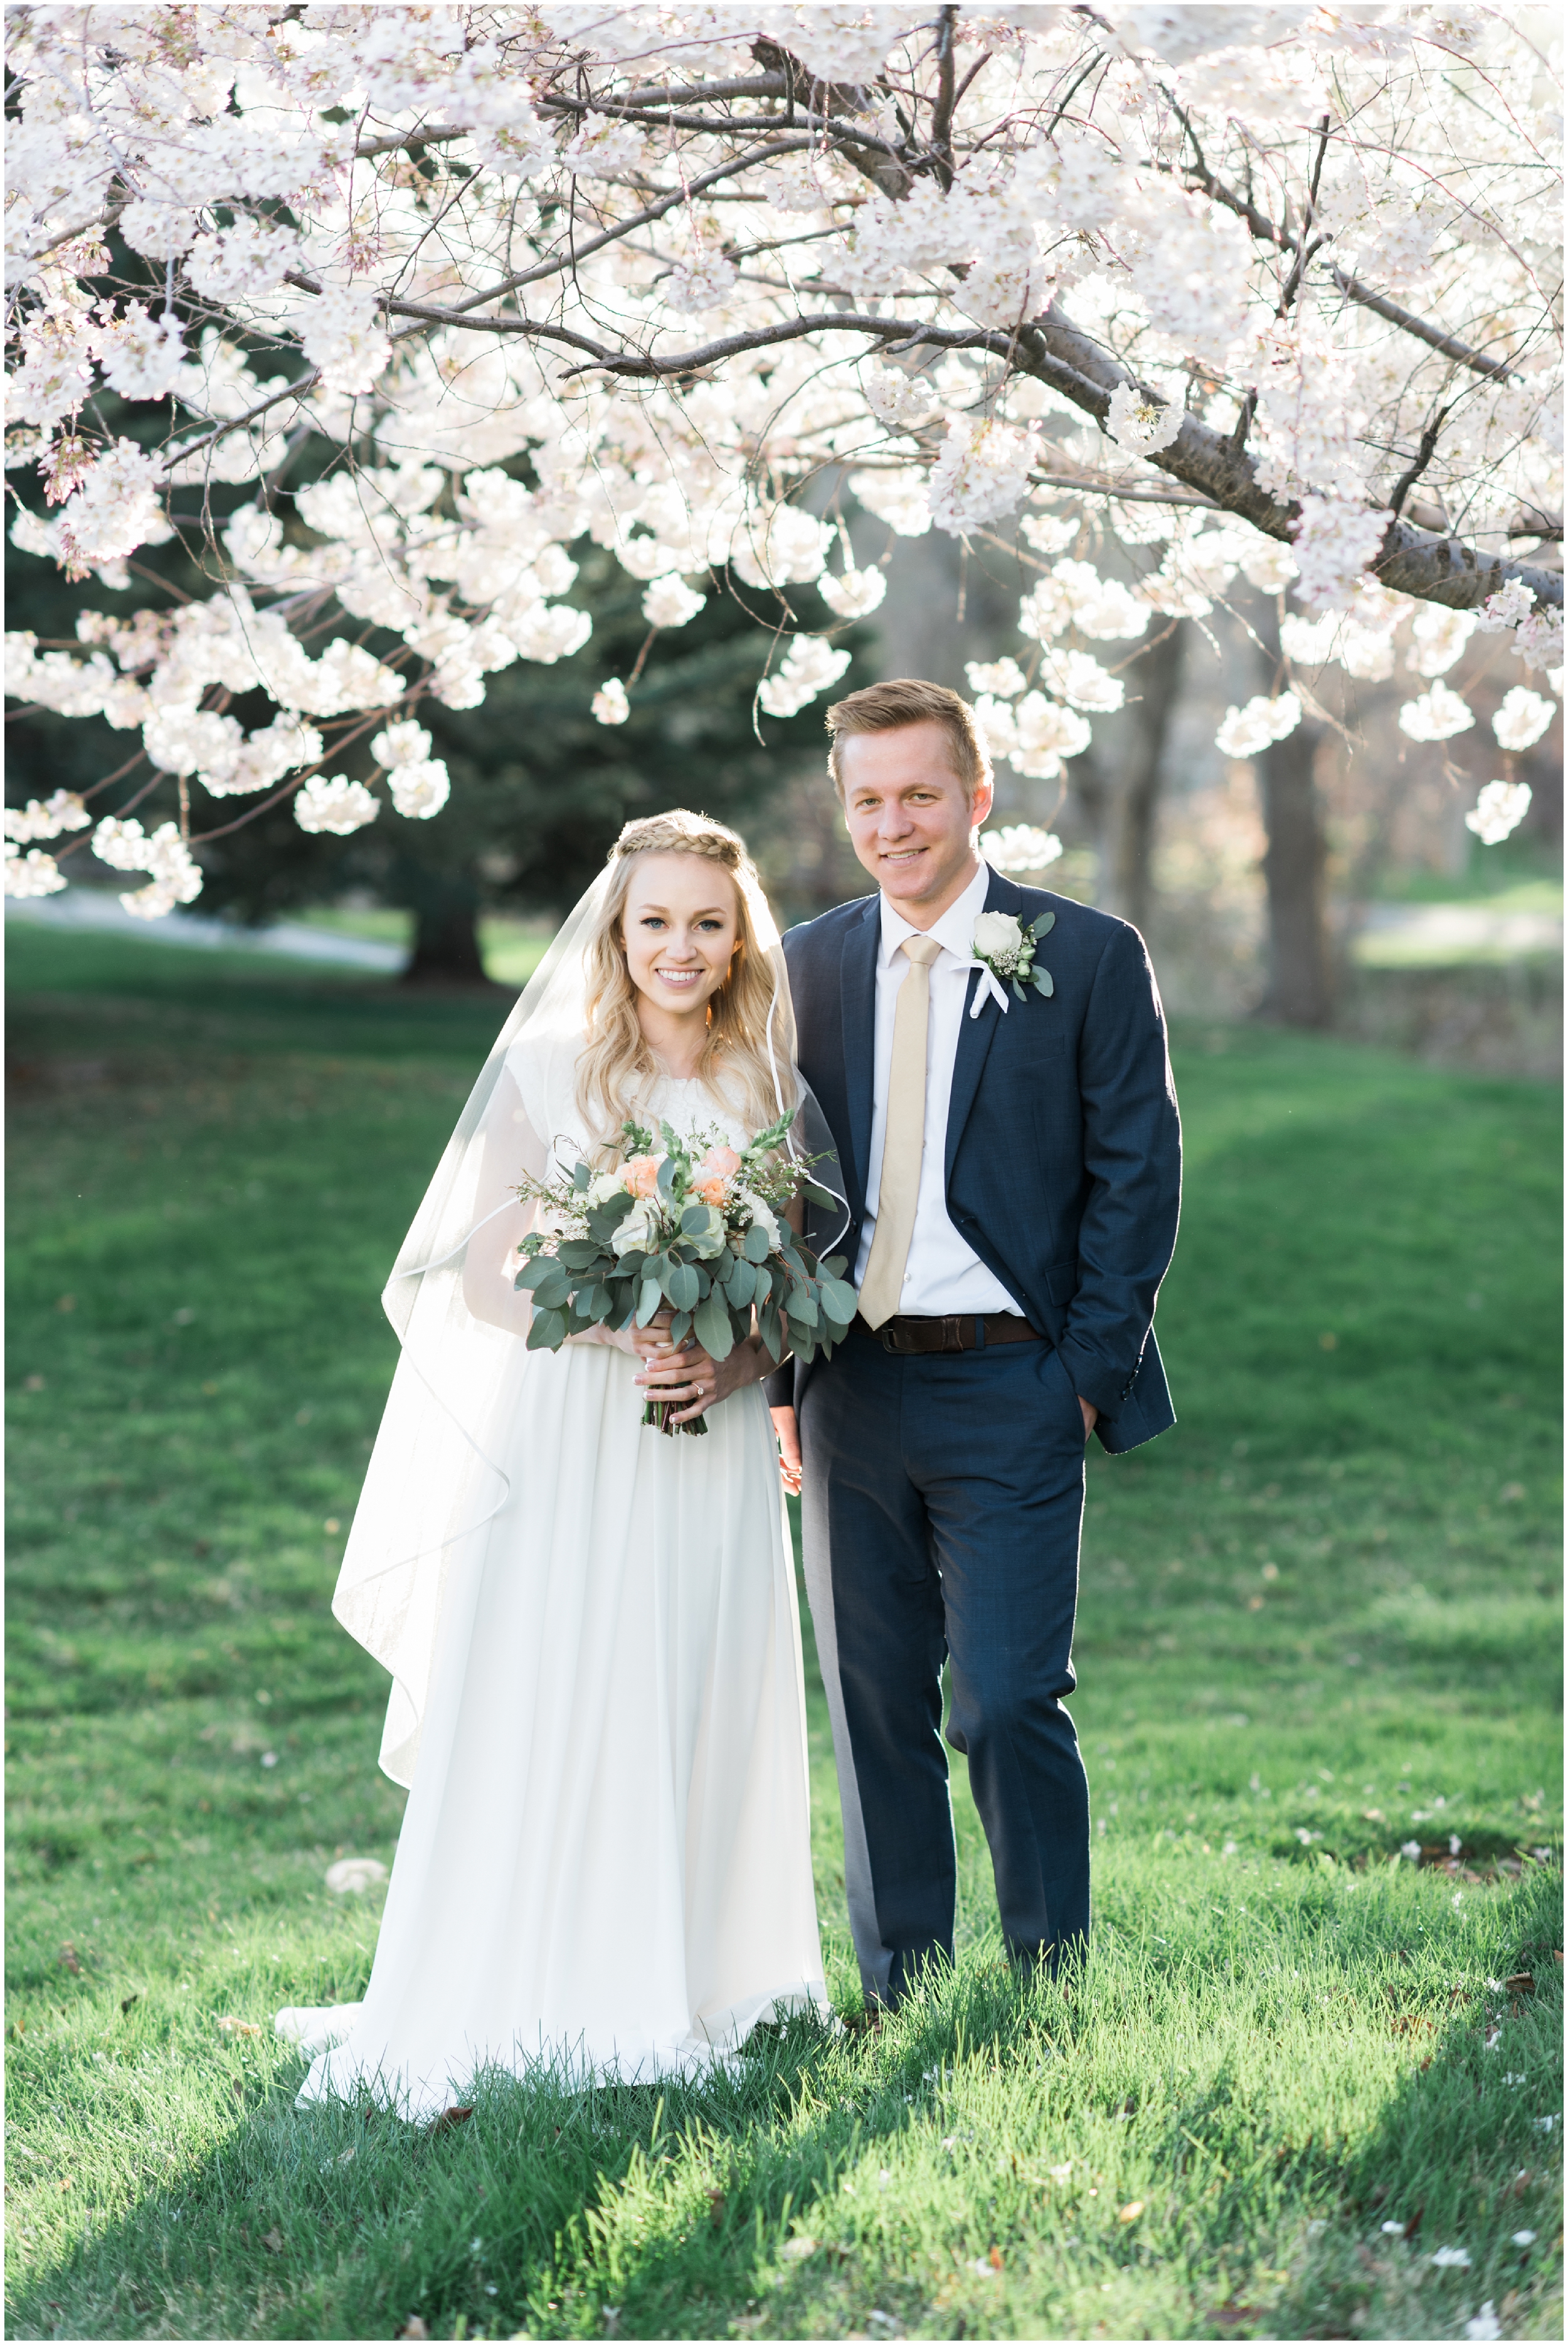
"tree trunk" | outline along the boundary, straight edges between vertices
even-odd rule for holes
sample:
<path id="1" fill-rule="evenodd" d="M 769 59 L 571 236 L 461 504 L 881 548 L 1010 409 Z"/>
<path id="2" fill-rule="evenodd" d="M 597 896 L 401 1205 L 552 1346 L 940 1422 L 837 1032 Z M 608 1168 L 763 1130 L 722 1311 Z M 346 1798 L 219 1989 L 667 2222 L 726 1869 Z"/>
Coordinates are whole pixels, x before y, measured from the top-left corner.
<path id="1" fill-rule="evenodd" d="M 481 984 L 487 982 L 477 937 L 478 892 L 471 881 L 438 871 L 403 872 L 405 898 L 414 910 L 416 926 L 413 950 L 404 974 L 405 981 Z"/>
<path id="2" fill-rule="evenodd" d="M 1332 1021 L 1333 994 L 1325 887 L 1327 848 L 1314 773 L 1322 726 L 1304 717 L 1292 733 L 1265 748 L 1259 759 L 1263 820 L 1268 842 L 1263 860 L 1269 910 L 1268 985 L 1257 1014 L 1263 1018 L 1300 1028 L 1324 1028 Z M 1270 605 L 1259 632 L 1267 647 L 1277 645 L 1277 624 Z M 1266 689 L 1277 689 L 1278 664 L 1270 658 Z"/>
<path id="3" fill-rule="evenodd" d="M 1180 685 L 1187 627 L 1179 621 L 1168 628 L 1133 669 L 1138 696 L 1128 709 L 1131 733 L 1120 775 L 1108 794 L 1103 858 L 1105 908 L 1143 930 L 1148 926 L 1152 897 L 1151 860 L 1165 747 Z"/>

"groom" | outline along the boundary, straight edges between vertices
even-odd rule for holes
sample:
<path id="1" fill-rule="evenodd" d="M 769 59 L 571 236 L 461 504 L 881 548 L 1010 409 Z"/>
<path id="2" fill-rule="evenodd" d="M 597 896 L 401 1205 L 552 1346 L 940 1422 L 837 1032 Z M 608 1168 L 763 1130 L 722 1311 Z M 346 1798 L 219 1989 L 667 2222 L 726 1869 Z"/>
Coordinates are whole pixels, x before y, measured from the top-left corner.
<path id="1" fill-rule="evenodd" d="M 1067 898 L 1017 886 L 985 865 L 976 840 L 993 802 L 989 757 L 969 704 L 943 686 L 896 679 L 855 693 L 829 710 L 830 766 L 855 852 L 878 889 L 786 935 L 801 1064 L 835 1137 L 851 1216 L 845 1240 L 861 1313 L 830 1360 L 785 1366 L 769 1386 L 786 1467 L 804 1453 L 804 1569 L 838 1758 L 850 1915 L 867 2001 L 893 2005 L 927 1963 L 953 1958 L 956 1862 L 942 1722 L 942 1667 L 950 1661 L 949 1744 L 966 1754 L 1009 1951 L 1025 1966 L 1082 1948 L 1089 1924 L 1088 1802 L 1068 1695 L 1087 1438 L 1120 1453 L 1175 1421 L 1150 1322 L 1177 1233 L 1180 1133 L 1158 995 L 1140 937 L 1128 925 Z M 1013 915 L 1025 928 L 1048 910 L 1056 919 L 1037 950 L 1053 991 L 993 986 L 971 955 L 980 914 Z"/>

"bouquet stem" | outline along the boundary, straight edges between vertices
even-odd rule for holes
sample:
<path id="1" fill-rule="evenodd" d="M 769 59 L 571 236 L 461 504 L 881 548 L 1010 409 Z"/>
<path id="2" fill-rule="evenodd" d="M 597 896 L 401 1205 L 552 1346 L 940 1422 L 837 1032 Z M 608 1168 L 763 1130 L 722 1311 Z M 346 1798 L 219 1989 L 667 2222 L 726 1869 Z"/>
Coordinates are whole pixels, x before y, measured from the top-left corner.
<path id="1" fill-rule="evenodd" d="M 676 1404 L 651 1399 L 645 1405 L 641 1422 L 646 1426 L 654 1426 L 669 1437 L 678 1434 L 693 1436 L 705 1435 L 709 1432 L 704 1415 L 683 1423 L 674 1422 Z"/>

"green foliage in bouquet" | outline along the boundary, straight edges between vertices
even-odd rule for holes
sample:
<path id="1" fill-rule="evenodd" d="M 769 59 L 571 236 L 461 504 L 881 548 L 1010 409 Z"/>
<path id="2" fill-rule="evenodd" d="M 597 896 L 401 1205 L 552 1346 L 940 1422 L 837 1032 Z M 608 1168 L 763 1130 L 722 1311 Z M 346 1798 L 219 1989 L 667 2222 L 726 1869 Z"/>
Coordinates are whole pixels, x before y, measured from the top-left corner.
<path id="1" fill-rule="evenodd" d="M 670 1313 L 669 1339 L 678 1347 L 690 1333 L 715 1361 L 723 1358 L 756 1326 L 771 1356 L 829 1355 L 854 1318 L 858 1301 L 840 1254 L 820 1261 L 784 1217 L 789 1205 L 802 1192 L 825 1205 L 835 1201 L 808 1176 L 810 1162 L 778 1153 L 794 1117 L 792 1110 L 738 1152 L 712 1132 L 683 1137 L 666 1122 L 660 1126 L 661 1152 L 652 1130 L 630 1121 L 622 1128 L 623 1152 L 614 1168 L 598 1174 L 579 1161 L 570 1182 L 522 1183 L 518 1194 L 544 1205 L 552 1226 L 524 1238 L 516 1284 L 533 1293 L 528 1347 L 558 1350 L 569 1336 L 605 1324 L 619 1331 Z M 642 1420 L 667 1432 L 706 1433 L 702 1416 L 675 1427 L 671 1403 L 650 1400 Z"/>

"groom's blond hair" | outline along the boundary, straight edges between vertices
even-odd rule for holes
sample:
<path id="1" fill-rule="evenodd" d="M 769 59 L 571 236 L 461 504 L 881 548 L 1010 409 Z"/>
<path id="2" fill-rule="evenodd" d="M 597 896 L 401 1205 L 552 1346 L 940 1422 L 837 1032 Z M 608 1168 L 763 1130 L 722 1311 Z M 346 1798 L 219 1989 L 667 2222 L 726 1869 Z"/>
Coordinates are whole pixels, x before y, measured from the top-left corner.
<path id="1" fill-rule="evenodd" d="M 830 740 L 827 766 L 841 801 L 845 793 L 840 757 L 841 741 L 855 736 L 900 729 L 924 723 L 936 723 L 947 736 L 954 771 L 972 801 L 982 782 L 992 779 L 992 760 L 971 705 L 954 690 L 921 679 L 903 678 L 888 680 L 856 691 L 828 708 L 825 720 Z"/>

